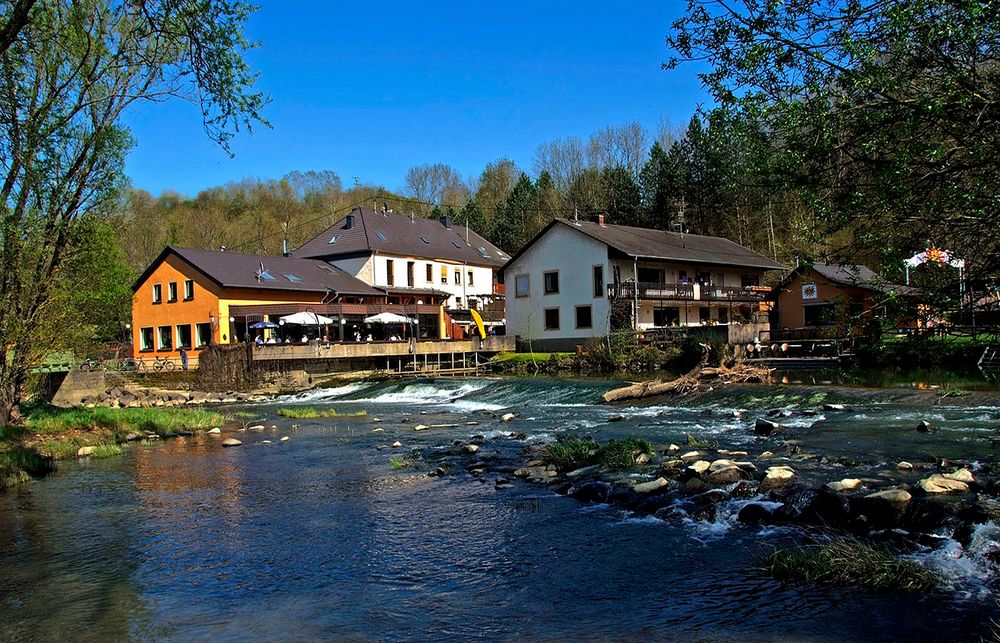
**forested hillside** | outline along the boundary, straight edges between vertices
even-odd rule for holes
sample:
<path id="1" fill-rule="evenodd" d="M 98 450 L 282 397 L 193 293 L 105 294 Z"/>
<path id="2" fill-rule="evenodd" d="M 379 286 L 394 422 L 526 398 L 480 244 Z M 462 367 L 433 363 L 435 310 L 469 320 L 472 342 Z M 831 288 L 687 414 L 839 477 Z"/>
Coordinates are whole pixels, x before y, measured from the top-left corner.
<path id="1" fill-rule="evenodd" d="M 580 216 L 603 210 L 614 223 L 724 236 L 787 262 L 797 254 L 820 255 L 826 246 L 812 232 L 806 206 L 768 191 L 749 181 L 748 136 L 738 123 L 714 115 L 692 117 L 686 128 L 661 127 L 655 134 L 636 122 L 604 129 L 585 139 L 558 139 L 539 145 L 531 168 L 522 168 L 503 158 L 486 166 L 479 175 L 465 177 L 445 163 L 412 167 L 396 189 L 363 184 L 347 188 L 333 171 L 304 171 L 269 180 L 246 179 L 188 196 L 168 192 L 155 196 L 140 190 L 127 191 L 113 216 L 119 220 L 120 242 L 132 270 L 141 271 L 167 244 L 280 254 L 285 238 L 292 249 L 360 205 L 389 208 L 422 216 L 449 215 L 461 225 L 467 224 L 509 252 L 515 252 L 553 218 Z"/>

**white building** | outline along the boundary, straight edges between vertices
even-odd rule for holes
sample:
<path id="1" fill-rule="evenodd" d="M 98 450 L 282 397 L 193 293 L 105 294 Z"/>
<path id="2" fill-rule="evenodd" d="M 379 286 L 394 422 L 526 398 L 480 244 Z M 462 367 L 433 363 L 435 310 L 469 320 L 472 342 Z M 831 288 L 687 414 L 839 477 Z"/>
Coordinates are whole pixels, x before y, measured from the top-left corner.
<path id="1" fill-rule="evenodd" d="M 606 224 L 602 214 L 589 221 L 554 220 L 506 263 L 501 272 L 506 291 L 507 335 L 516 335 L 536 350 L 570 350 L 592 337 L 606 337 L 613 327 L 645 330 L 675 326 L 710 326 L 733 341 L 742 341 L 768 326 L 763 302 L 768 290 L 760 285 L 763 273 L 783 267 L 766 257 L 726 239 Z"/>
<path id="2" fill-rule="evenodd" d="M 292 257 L 321 259 L 370 285 L 384 290 L 389 294 L 391 303 L 416 303 L 424 294 L 446 295 L 449 309 L 481 308 L 497 297 L 496 272 L 509 259 L 508 255 L 467 227 L 453 227 L 448 217 L 439 221 L 367 208 L 355 208 L 349 215 L 294 251 Z"/>

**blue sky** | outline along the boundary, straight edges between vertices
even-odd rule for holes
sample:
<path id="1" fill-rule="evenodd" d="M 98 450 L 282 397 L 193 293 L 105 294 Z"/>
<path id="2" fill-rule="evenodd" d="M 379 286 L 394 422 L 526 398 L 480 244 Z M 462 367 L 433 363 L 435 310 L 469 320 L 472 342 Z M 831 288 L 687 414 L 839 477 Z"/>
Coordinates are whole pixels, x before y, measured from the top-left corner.
<path id="1" fill-rule="evenodd" d="M 568 136 L 584 137 L 604 126 L 638 120 L 654 131 L 662 119 L 682 125 L 705 99 L 692 67 L 666 72 L 659 67 L 670 56 L 664 41 L 671 21 L 682 12 L 682 2 L 505 2 L 501 3 L 289 2 L 265 0 L 248 26 L 248 35 L 262 43 L 248 58 L 260 74 L 259 87 L 273 96 L 265 114 L 273 126 L 237 136 L 232 159 L 205 138 L 196 106 L 181 102 L 141 105 L 125 118 L 137 142 L 128 159 L 127 172 L 134 186 L 157 194 L 166 189 L 194 196 L 199 190 L 248 177 L 277 178 L 292 170 L 334 170 L 347 188 L 355 179 L 399 190 L 409 166 L 444 161 L 467 177 L 477 175 L 487 163 L 506 156 L 529 171 L 536 148 L 545 141 Z"/>

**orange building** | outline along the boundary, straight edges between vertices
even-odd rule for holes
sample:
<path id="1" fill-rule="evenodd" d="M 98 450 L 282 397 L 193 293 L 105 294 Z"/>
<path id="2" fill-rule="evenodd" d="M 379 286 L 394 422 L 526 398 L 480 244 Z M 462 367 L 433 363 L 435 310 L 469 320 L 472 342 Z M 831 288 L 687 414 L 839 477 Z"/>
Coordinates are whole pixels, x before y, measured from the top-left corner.
<path id="1" fill-rule="evenodd" d="M 819 263 L 795 269 L 772 290 L 771 298 L 776 302 L 771 312 L 771 339 L 806 337 L 841 337 L 862 332 L 866 324 L 874 317 L 894 325 L 909 325 L 913 322 L 901 319 L 887 306 L 893 295 L 910 298 L 915 294 L 915 290 L 906 286 L 888 283 L 867 267 Z"/>
<path id="2" fill-rule="evenodd" d="M 257 337 L 258 332 L 269 337 L 274 330 L 258 331 L 249 328 L 256 321 L 273 321 L 276 325 L 280 316 L 296 312 L 309 311 L 335 318 L 336 323 L 322 329 L 332 339 L 342 339 L 344 322 L 360 320 L 373 310 L 386 310 L 387 294 L 321 261 L 306 259 L 167 247 L 133 284 L 132 331 L 134 356 L 177 358 L 182 348 L 195 359 L 200 350 L 213 343 L 231 343 Z M 314 338 L 322 331 L 318 328 L 295 329 Z M 438 312 L 437 306 L 421 306 L 419 313 Z"/>

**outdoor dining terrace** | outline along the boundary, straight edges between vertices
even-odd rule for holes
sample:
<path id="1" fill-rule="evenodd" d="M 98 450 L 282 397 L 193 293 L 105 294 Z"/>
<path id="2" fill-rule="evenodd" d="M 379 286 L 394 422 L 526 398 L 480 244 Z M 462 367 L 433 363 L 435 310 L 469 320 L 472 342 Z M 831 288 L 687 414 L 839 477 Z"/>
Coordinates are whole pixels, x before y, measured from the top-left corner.
<path id="1" fill-rule="evenodd" d="M 305 344 L 268 344 L 252 346 L 253 361 L 316 360 L 359 359 L 391 357 L 424 356 L 470 353 L 493 353 L 513 351 L 515 346 L 515 338 L 504 336 L 487 336 L 484 340 L 477 337 L 464 339 L 352 342 L 309 342 Z"/>

